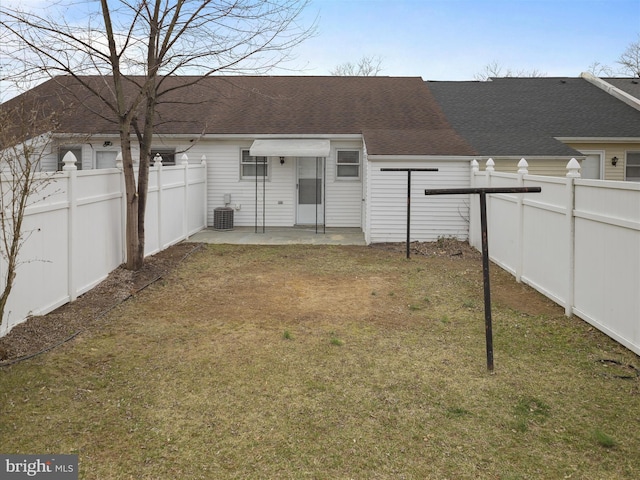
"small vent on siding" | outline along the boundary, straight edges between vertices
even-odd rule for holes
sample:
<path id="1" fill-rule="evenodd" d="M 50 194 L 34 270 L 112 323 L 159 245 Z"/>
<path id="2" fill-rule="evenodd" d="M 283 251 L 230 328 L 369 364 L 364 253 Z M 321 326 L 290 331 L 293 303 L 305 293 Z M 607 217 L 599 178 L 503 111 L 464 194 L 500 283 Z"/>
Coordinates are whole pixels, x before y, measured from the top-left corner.
<path id="1" fill-rule="evenodd" d="M 234 212 L 233 208 L 229 207 L 219 207 L 214 209 L 214 223 L 213 228 L 216 230 L 232 230 L 234 221 Z"/>

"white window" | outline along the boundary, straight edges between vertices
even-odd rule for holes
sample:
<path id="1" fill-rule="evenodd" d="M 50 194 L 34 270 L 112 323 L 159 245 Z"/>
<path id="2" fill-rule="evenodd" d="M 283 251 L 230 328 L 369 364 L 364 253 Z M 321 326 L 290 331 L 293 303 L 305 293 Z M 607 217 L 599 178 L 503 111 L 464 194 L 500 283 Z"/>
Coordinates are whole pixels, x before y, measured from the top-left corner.
<path id="1" fill-rule="evenodd" d="M 96 151 L 96 169 L 115 168 L 116 164 L 117 151 Z"/>
<path id="2" fill-rule="evenodd" d="M 151 166 L 154 164 L 156 155 L 160 155 L 162 162 L 162 166 L 171 166 L 175 165 L 175 149 L 169 149 L 165 148 L 163 149 L 155 148 L 151 148 Z"/>
<path id="3" fill-rule="evenodd" d="M 640 181 L 640 152 L 627 152 L 626 164 L 625 171 L 625 179 L 628 181 Z"/>
<path id="4" fill-rule="evenodd" d="M 242 150 L 241 155 L 241 179 L 253 179 L 257 177 L 268 177 L 269 167 L 268 157 L 264 156 L 250 156 L 250 150 Z"/>
<path id="5" fill-rule="evenodd" d="M 336 162 L 337 166 L 337 178 L 342 179 L 359 179 L 360 175 L 360 152 L 357 150 L 339 150 L 337 153 L 337 158 Z"/>
<path id="6" fill-rule="evenodd" d="M 76 166 L 78 170 L 82 169 L 82 146 L 60 146 L 58 150 L 58 165 L 57 169 L 60 171 L 63 169 L 64 165 L 63 159 L 67 152 L 71 152 L 75 155 L 76 159 Z"/>

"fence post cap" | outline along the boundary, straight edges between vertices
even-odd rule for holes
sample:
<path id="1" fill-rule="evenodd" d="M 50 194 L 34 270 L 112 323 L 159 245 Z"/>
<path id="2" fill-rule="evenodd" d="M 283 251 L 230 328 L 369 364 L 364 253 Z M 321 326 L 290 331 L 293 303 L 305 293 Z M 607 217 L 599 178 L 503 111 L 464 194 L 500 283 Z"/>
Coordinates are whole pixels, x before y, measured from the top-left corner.
<path id="1" fill-rule="evenodd" d="M 478 172 L 479 170 L 479 164 L 477 160 L 475 159 L 474 158 L 471 162 L 472 171 L 474 172 Z"/>
<path id="2" fill-rule="evenodd" d="M 123 169 L 123 158 L 122 151 L 119 151 L 116 157 L 116 168 Z"/>
<path id="3" fill-rule="evenodd" d="M 162 164 L 162 158 L 160 154 L 158 153 L 157 152 L 154 158 L 154 165 L 152 166 L 161 166 Z"/>
<path id="4" fill-rule="evenodd" d="M 574 158 L 573 158 L 567 163 L 566 167 L 568 171 L 566 175 L 567 177 L 576 178 L 580 178 L 581 176 L 580 171 L 581 167 L 578 161 Z"/>
<path id="5" fill-rule="evenodd" d="M 486 162 L 486 171 L 493 171 L 495 170 L 494 165 L 495 167 L 495 163 L 493 159 L 491 158 L 489 158 Z"/>
<path id="6" fill-rule="evenodd" d="M 203 165 L 206 164 L 206 155 L 203 154 L 201 158 L 201 162 Z"/>
<path id="7" fill-rule="evenodd" d="M 188 157 L 186 153 L 182 153 L 184 154 L 181 157 L 181 164 L 184 165 L 188 164 Z"/>
<path id="8" fill-rule="evenodd" d="M 63 156 L 63 160 L 64 165 L 63 167 L 63 171 L 66 171 L 77 170 L 77 165 L 76 167 L 77 160 L 76 156 L 70 151 L 69 151 Z"/>
<path id="9" fill-rule="evenodd" d="M 518 165 L 518 171 L 517 173 L 523 174 L 527 174 L 528 172 L 528 163 L 525 158 L 523 158 L 518 162 L 517 167 Z"/>

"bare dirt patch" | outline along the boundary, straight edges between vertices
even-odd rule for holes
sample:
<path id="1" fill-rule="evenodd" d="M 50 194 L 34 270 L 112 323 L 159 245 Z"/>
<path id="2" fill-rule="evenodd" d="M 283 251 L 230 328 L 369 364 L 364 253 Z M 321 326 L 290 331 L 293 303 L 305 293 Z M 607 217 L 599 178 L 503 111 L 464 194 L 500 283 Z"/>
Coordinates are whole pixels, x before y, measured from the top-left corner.
<path id="1" fill-rule="evenodd" d="M 76 300 L 44 316 L 33 317 L 13 328 L 9 334 L 0 339 L 0 365 L 5 365 L 55 347 L 85 330 L 95 327 L 101 317 L 112 308 L 172 271 L 186 257 L 203 246 L 199 244 L 180 243 L 146 259 L 144 267 L 139 272 L 132 272 L 120 267 L 110 274 L 106 280 Z M 295 274 L 290 271 L 275 278 L 270 272 L 261 271 L 255 274 L 251 282 L 234 283 L 229 302 L 234 302 L 234 296 L 244 297 L 250 292 L 264 291 L 256 287 L 267 281 L 273 287 L 264 298 L 254 294 L 249 307 L 254 310 L 261 310 L 273 303 L 279 304 L 283 316 L 298 308 L 298 314 L 307 318 L 317 310 L 326 309 L 328 298 L 335 309 L 330 315 L 353 315 L 354 310 L 363 315 L 375 315 L 375 304 L 371 292 L 390 290 L 392 279 L 380 277 L 353 278 L 346 289 L 342 278 L 333 282 L 327 278 L 319 280 L 310 273 Z M 531 295 L 531 289 L 525 285 L 515 283 L 511 275 L 492 265 L 492 300 L 529 315 L 552 314 L 558 312 L 559 307 L 551 301 L 539 295 Z M 443 237 L 435 242 L 414 242 L 410 245 L 411 255 L 454 262 L 450 267 L 466 271 L 477 271 L 482 261 L 481 253 L 467 243 Z M 372 249 L 395 252 L 401 257 L 406 251 L 406 243 L 382 243 L 372 245 Z M 478 288 L 482 288 L 480 277 L 476 276 Z M 232 281 L 221 276 L 218 281 Z M 358 299 L 358 306 L 349 299 Z M 296 302 L 291 302 L 291 298 L 297 298 Z"/>

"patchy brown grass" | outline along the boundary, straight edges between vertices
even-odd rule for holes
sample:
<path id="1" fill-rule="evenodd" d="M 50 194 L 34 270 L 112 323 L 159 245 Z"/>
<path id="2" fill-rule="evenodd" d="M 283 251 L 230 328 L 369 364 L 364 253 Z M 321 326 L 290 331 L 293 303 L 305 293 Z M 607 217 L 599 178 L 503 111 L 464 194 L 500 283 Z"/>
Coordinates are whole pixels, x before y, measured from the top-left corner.
<path id="1" fill-rule="evenodd" d="M 578 319 L 565 318 L 561 309 L 496 267 L 492 269 L 496 374 L 488 375 L 485 365 L 481 267 L 479 255 L 460 244 L 461 255 L 427 250 L 405 260 L 402 246 L 359 247 L 259 246 L 209 246 L 188 258 L 180 267 L 114 310 L 70 342 L 46 354 L 0 370 L 0 451 L 4 453 L 78 453 L 82 479 L 244 478 L 535 479 L 541 478 L 630 479 L 640 476 L 640 383 L 636 375 L 640 359 Z"/>

